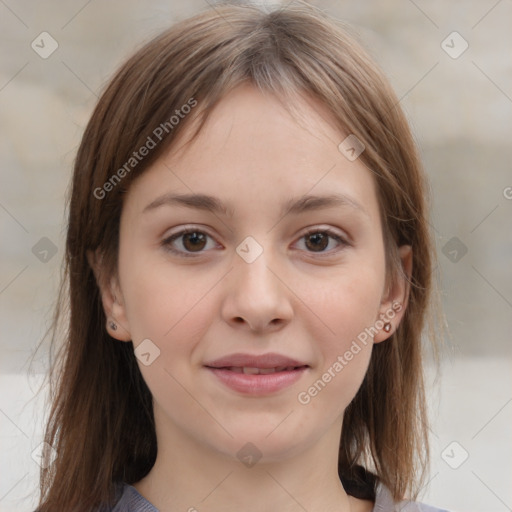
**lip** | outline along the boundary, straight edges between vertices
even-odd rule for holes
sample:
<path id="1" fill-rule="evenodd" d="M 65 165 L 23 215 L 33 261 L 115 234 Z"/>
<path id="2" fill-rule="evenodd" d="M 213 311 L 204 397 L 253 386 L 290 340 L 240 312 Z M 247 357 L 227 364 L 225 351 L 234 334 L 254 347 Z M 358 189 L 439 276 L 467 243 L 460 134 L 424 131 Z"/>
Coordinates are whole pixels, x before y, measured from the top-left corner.
<path id="1" fill-rule="evenodd" d="M 237 373 L 227 369 L 211 368 L 206 368 L 212 373 L 226 386 L 233 390 L 244 394 L 256 396 L 257 395 L 266 395 L 276 393 L 281 390 L 290 386 L 298 381 L 307 370 L 305 366 L 295 370 L 278 372 L 270 374 L 252 374 Z"/>
<path id="2" fill-rule="evenodd" d="M 237 353 L 206 363 L 205 368 L 210 372 L 223 384 L 233 390 L 244 394 L 255 395 L 262 395 L 275 393 L 297 382 L 308 369 L 309 365 L 297 360 L 275 353 L 270 353 L 259 355 L 254 355 Z M 250 373 L 244 373 L 243 368 L 245 368 Z M 259 369 L 266 373 L 256 373 Z"/>
<path id="3" fill-rule="evenodd" d="M 247 367 L 264 369 L 282 367 L 292 367 L 308 366 L 307 363 L 276 353 L 268 353 L 259 355 L 255 355 L 240 353 L 235 353 L 212 361 L 204 363 L 204 366 L 215 368 L 238 367 Z"/>

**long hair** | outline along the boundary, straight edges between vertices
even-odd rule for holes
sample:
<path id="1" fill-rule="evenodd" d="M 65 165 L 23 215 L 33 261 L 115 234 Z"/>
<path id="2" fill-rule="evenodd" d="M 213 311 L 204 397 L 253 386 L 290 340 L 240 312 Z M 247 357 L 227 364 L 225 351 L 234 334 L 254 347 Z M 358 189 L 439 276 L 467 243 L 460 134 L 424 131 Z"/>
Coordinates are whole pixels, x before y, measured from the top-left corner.
<path id="1" fill-rule="evenodd" d="M 87 260 L 86 251 L 100 251 L 105 279 L 116 273 L 120 217 L 125 194 L 133 180 L 147 169 L 194 119 L 199 131 L 216 104 L 236 86 L 249 82 L 263 92 L 273 94 L 293 110 L 293 96 L 299 94 L 314 97 L 328 107 L 341 132 L 355 135 L 366 147 L 360 158 L 375 178 L 383 227 L 388 282 L 393 282 L 402 270 L 396 248 L 407 243 L 414 249 L 408 308 L 398 328 L 387 341 L 374 345 L 367 374 L 356 396 L 345 411 L 339 451 L 338 473 L 349 495 L 373 499 L 377 480 L 388 486 L 396 500 L 407 494 L 415 500 L 428 463 L 428 428 L 425 401 L 421 335 L 431 311 L 434 249 L 428 223 L 428 186 L 411 132 L 398 100 L 381 71 L 345 27 L 316 10 L 304 5 L 269 11 L 253 6 L 220 5 L 176 24 L 144 45 L 119 68 L 104 90 L 86 128 L 77 153 L 70 193 L 64 270 L 54 324 L 53 344 L 60 343 L 50 374 L 52 404 L 44 440 L 57 451 L 56 459 L 41 470 L 39 512 L 85 511 L 113 501 L 117 482 L 136 483 L 148 473 L 155 461 L 157 449 L 151 394 L 138 369 L 132 343 L 120 342 L 108 336 L 97 280 Z M 143 158 L 131 161 L 134 152 L 148 143 L 148 137 L 157 143 Z M 187 104 L 194 111 L 174 123 L 171 118 Z"/>

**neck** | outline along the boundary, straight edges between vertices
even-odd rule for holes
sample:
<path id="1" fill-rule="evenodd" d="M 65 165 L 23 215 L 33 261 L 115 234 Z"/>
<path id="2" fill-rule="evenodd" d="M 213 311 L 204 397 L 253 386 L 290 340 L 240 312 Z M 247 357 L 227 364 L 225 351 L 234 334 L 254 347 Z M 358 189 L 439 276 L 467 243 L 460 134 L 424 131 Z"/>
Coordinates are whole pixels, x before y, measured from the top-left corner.
<path id="1" fill-rule="evenodd" d="M 197 441 L 169 422 L 157 421 L 158 454 L 155 464 L 147 476 L 133 486 L 159 510 L 174 511 L 212 511 L 237 512 L 241 509 L 247 512 L 265 512 L 269 510 L 279 510 L 283 512 L 351 512 L 354 500 L 348 497 L 338 477 L 337 465 L 341 423 L 341 418 L 313 445 L 296 453 L 275 457 L 271 460 L 264 456 L 252 466 L 250 458 L 244 463 Z M 155 409 L 155 419 L 160 412 Z"/>

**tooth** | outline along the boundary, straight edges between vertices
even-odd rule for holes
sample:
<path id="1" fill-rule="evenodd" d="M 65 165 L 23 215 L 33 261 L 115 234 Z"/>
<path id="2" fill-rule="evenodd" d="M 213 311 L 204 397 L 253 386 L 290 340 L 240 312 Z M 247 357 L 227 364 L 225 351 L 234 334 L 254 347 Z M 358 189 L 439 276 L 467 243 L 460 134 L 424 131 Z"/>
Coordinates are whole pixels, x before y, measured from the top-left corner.
<path id="1" fill-rule="evenodd" d="M 229 370 L 234 372 L 237 373 L 241 373 L 243 372 L 243 368 L 241 367 L 230 367 Z"/>
<path id="2" fill-rule="evenodd" d="M 292 371 L 296 368 L 294 366 L 290 366 L 286 368 L 286 371 Z"/>
<path id="3" fill-rule="evenodd" d="M 260 369 L 259 372 L 261 374 L 266 374 L 275 373 L 276 371 L 276 369 L 274 368 L 268 368 L 266 369 Z"/>
<path id="4" fill-rule="evenodd" d="M 246 374 L 258 374 L 260 370 L 258 368 L 248 367 L 244 367 L 243 369 L 243 373 Z"/>
<path id="5" fill-rule="evenodd" d="M 284 371 L 287 367 L 283 366 L 279 367 L 276 367 L 275 370 L 276 372 L 280 372 Z"/>

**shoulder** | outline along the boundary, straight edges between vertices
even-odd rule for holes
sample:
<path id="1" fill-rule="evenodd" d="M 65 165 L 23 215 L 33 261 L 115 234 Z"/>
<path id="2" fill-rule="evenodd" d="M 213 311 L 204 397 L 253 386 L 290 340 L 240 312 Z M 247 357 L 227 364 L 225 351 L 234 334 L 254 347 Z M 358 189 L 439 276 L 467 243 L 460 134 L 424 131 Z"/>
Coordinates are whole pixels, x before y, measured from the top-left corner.
<path id="1" fill-rule="evenodd" d="M 449 511 L 429 505 L 418 502 L 416 502 L 405 500 L 399 502 L 395 502 L 389 489 L 381 483 L 379 483 L 376 490 L 375 503 L 372 512 L 449 512 Z"/>
<path id="2" fill-rule="evenodd" d="M 381 483 L 377 484 L 374 507 L 371 512 L 449 512 L 448 510 L 439 508 L 422 503 L 405 500 L 398 502 L 394 501 L 388 488 Z M 119 484 L 118 491 L 119 498 L 115 506 L 108 512 L 159 512 L 156 508 L 141 495 L 138 492 L 133 486 L 126 484 Z"/>
<path id="3" fill-rule="evenodd" d="M 107 512 L 160 512 L 149 502 L 131 485 L 124 483 L 117 484 L 117 494 L 119 497 L 114 507 L 109 509 Z"/>

